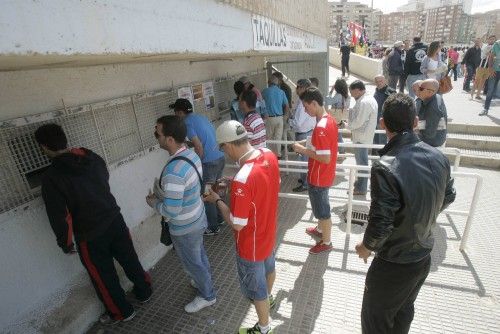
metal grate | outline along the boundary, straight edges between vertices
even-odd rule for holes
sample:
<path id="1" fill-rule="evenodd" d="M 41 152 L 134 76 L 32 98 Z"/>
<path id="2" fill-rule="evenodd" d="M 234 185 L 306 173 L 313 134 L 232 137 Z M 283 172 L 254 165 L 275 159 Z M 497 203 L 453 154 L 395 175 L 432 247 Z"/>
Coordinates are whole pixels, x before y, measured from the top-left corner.
<path id="1" fill-rule="evenodd" d="M 177 88 L 192 84 L 187 83 L 166 91 L 139 94 L 98 103 L 58 110 L 38 115 L 0 122 L 0 213 L 16 208 L 40 196 L 40 186 L 41 176 L 50 163 L 34 140 L 34 132 L 40 125 L 51 122 L 61 125 L 67 134 L 69 146 L 87 148 L 102 156 L 110 167 L 118 166 L 148 151 L 158 144 L 152 132 L 157 118 L 173 112 L 167 107 L 177 99 Z M 231 77 L 213 78 L 214 86 L 215 104 L 214 108 L 207 110 L 203 100 L 195 101 L 194 111 L 205 115 L 213 122 L 226 117 L 229 106 L 234 97 L 233 84 L 242 75 L 248 75 L 258 88 L 265 88 L 266 74 L 263 70 L 251 73 L 241 73 Z"/>

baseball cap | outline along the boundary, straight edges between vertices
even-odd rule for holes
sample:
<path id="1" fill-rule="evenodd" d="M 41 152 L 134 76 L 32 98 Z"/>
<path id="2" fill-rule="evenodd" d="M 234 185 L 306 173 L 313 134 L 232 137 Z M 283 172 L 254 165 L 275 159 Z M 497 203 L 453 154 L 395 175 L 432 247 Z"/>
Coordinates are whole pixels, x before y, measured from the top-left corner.
<path id="1" fill-rule="evenodd" d="M 176 100 L 175 103 L 169 105 L 169 107 L 170 109 L 186 111 L 191 112 L 193 111 L 193 107 L 191 103 L 188 99 L 180 98 Z"/>
<path id="2" fill-rule="evenodd" d="M 248 76 L 243 76 L 241 77 L 237 80 L 245 84 L 246 83 L 250 82 L 250 80 Z"/>
<path id="3" fill-rule="evenodd" d="M 216 139 L 218 144 L 229 143 L 243 138 L 247 136 L 247 132 L 245 128 L 242 124 L 237 121 L 233 120 L 223 122 L 217 129 L 216 132 Z"/>
<path id="4" fill-rule="evenodd" d="M 394 43 L 394 47 L 398 47 L 403 46 L 404 43 L 401 41 L 397 41 Z"/>

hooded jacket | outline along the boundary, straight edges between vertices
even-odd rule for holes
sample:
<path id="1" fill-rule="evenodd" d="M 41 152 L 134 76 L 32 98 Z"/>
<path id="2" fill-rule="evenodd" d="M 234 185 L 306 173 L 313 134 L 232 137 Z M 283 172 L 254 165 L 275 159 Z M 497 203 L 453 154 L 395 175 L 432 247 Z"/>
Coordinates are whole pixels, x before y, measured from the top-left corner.
<path id="1" fill-rule="evenodd" d="M 105 162 L 101 157 L 90 150 L 83 148 L 78 148 L 66 153 L 56 156 L 42 178 L 42 197 L 45 203 L 48 217 L 52 228 L 56 236 L 57 243 L 66 254 L 73 248 L 73 233 L 76 241 L 89 241 L 103 234 L 112 222 L 120 213 L 120 209 L 110 191 L 109 182 L 109 174 Z"/>
<path id="2" fill-rule="evenodd" d="M 428 47 L 422 43 L 415 43 L 410 49 L 407 54 L 404 65 L 404 70 L 405 74 L 410 75 L 417 75 L 422 74 L 420 70 L 421 63 L 426 55 L 427 49 Z"/>
<path id="3" fill-rule="evenodd" d="M 448 159 L 443 153 L 423 142 L 412 132 L 403 132 L 393 137 L 385 147 L 379 151 L 382 159 L 374 162 L 371 171 L 371 194 L 372 200 L 369 215 L 369 222 L 364 235 L 363 243 L 368 249 L 376 252 L 376 256 L 386 261 L 397 263 L 415 263 L 427 257 L 432 251 L 434 240 L 432 229 L 435 224 L 438 214 L 454 201 L 456 194 L 450 174 L 450 167 Z"/>

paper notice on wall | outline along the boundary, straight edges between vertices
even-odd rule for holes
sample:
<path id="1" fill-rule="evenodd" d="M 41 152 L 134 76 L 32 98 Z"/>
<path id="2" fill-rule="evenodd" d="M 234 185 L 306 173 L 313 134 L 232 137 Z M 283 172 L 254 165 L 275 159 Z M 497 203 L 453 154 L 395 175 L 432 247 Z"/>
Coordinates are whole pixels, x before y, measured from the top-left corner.
<path id="1" fill-rule="evenodd" d="M 192 105 L 194 105 L 193 93 L 191 87 L 182 87 L 178 89 L 178 98 L 182 98 L 187 99 L 191 102 Z"/>
<path id="2" fill-rule="evenodd" d="M 205 101 L 205 105 L 207 110 L 215 107 L 215 100 L 213 82 L 206 82 L 202 84 L 203 90 L 203 96 Z"/>

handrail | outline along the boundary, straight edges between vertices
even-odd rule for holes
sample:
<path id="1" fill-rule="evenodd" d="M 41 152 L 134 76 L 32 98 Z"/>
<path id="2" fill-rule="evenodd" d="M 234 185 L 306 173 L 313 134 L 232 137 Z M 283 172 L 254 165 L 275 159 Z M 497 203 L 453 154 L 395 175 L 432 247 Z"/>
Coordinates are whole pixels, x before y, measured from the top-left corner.
<path id="1" fill-rule="evenodd" d="M 453 171 L 458 171 L 459 166 L 461 159 L 461 152 L 458 148 L 439 147 L 435 148 L 445 153 L 447 153 L 455 156 L 453 167 Z M 378 144 L 357 144 L 352 142 L 350 143 L 338 143 L 338 147 L 351 148 L 361 148 L 376 149 L 380 149 L 384 147 L 384 145 Z M 278 140 L 267 140 L 266 143 L 271 144 L 279 144 L 290 145 L 294 143 L 294 141 Z M 288 155 L 289 153 L 287 149 L 285 149 L 285 160 L 288 161 Z M 372 159 L 376 159 L 379 157 L 371 156 Z M 339 156 L 344 156 L 343 154 L 339 154 Z"/>

